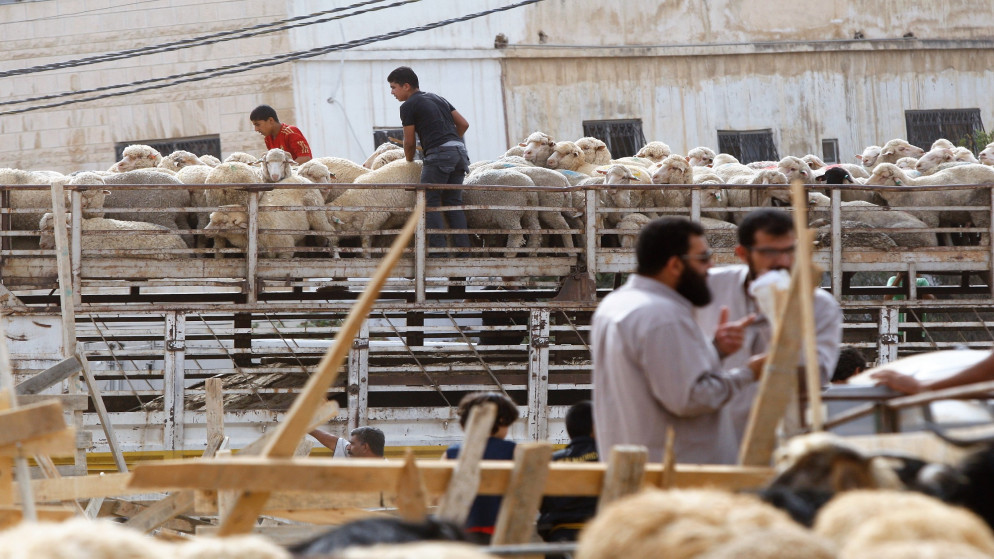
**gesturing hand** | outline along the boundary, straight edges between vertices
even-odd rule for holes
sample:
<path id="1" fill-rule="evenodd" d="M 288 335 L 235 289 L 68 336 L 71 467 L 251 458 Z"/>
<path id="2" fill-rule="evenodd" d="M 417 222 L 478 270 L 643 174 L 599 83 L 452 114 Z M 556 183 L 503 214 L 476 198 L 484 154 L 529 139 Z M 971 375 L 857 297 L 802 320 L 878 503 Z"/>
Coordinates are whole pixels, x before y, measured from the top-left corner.
<path id="1" fill-rule="evenodd" d="M 921 392 L 923 388 L 920 382 L 912 376 L 902 374 L 892 370 L 885 369 L 871 374 L 871 378 L 876 381 L 878 386 L 883 385 L 888 387 L 896 391 L 908 394 L 915 394 Z"/>
<path id="2" fill-rule="evenodd" d="M 723 357 L 734 353 L 742 347 L 745 335 L 745 329 L 756 321 L 756 315 L 752 314 L 733 322 L 728 322 L 729 311 L 728 307 L 723 306 L 720 311 L 719 323 L 714 338 L 714 344 L 720 356 Z"/>

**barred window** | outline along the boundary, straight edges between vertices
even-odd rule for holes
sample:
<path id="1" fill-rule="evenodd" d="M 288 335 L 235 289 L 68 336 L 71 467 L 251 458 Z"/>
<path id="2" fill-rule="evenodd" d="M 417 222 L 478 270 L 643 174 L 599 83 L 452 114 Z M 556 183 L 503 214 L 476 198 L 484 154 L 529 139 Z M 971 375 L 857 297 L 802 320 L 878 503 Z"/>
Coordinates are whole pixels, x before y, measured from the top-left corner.
<path id="1" fill-rule="evenodd" d="M 403 128 L 388 128 L 375 128 L 373 132 L 374 140 L 374 147 L 377 147 L 386 142 L 390 142 L 400 146 L 403 146 L 404 133 Z"/>
<path id="2" fill-rule="evenodd" d="M 822 139 L 822 160 L 826 163 L 831 164 L 840 163 L 838 141 L 838 139 Z"/>
<path id="3" fill-rule="evenodd" d="M 746 131 L 718 130 L 718 144 L 720 153 L 726 153 L 734 156 L 743 164 L 759 161 L 774 161 L 779 160 L 778 154 L 771 129 Z"/>
<path id="4" fill-rule="evenodd" d="M 976 144 L 975 132 L 983 132 L 984 130 L 979 108 L 972 109 L 912 110 L 905 111 L 906 124 L 909 143 L 927 150 L 935 140 L 942 138 L 948 139 L 956 145 L 964 145 L 976 154 L 986 146 Z"/>
<path id="5" fill-rule="evenodd" d="M 582 122 L 584 136 L 593 137 L 605 142 L 613 158 L 634 156 L 646 143 L 642 128 L 642 119 L 621 119 L 619 120 L 604 120 L 586 121 Z"/>
<path id="6" fill-rule="evenodd" d="M 123 157 L 123 150 L 130 145 L 139 144 L 147 145 L 155 149 L 164 156 L 178 150 L 188 151 L 198 156 L 205 155 L 213 155 L 221 160 L 221 148 L 219 135 L 204 136 L 163 140 L 140 140 L 125 142 L 119 142 L 115 144 L 115 160 L 120 161 Z"/>

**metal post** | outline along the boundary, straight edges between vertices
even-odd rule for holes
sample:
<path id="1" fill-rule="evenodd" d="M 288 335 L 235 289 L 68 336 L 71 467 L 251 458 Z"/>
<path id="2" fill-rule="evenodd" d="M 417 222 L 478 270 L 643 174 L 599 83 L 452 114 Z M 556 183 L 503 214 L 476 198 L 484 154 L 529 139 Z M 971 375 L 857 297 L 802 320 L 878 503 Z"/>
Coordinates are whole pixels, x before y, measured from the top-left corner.
<path id="1" fill-rule="evenodd" d="M 425 216 L 423 214 L 416 227 L 414 236 L 415 244 L 415 303 L 423 303 L 426 301 L 426 255 L 427 251 L 426 224 Z M 416 190 L 416 204 L 426 204 L 426 191 L 423 187 Z"/>
<path id="2" fill-rule="evenodd" d="M 691 198 L 690 219 L 696 222 L 700 222 L 701 216 L 701 201 L 702 191 L 696 188 L 691 191 Z"/>
<path id="3" fill-rule="evenodd" d="M 530 314 L 529 323 L 530 337 L 528 375 L 528 423 L 529 437 L 533 440 L 546 440 L 548 436 L 548 400 L 549 378 L 550 309 L 533 309 Z"/>
<path id="4" fill-rule="evenodd" d="M 350 430 L 357 427 L 364 426 L 368 423 L 369 354 L 369 323 L 367 319 L 362 325 L 353 342 L 348 358 L 348 386 L 347 391 L 348 421 Z"/>
<path id="5" fill-rule="evenodd" d="M 897 359 L 899 335 L 898 329 L 899 319 L 899 315 L 898 308 L 893 306 L 886 306 L 881 308 L 880 317 L 878 343 L 878 365 L 880 365 L 891 362 Z"/>
<path id="6" fill-rule="evenodd" d="M 185 393 L 185 314 L 178 312 L 170 312 L 165 314 L 165 344 L 163 382 L 165 418 L 163 441 L 164 450 L 182 450 L 184 437 Z"/>
<path id="7" fill-rule="evenodd" d="M 75 305 L 81 305 L 81 247 L 82 225 L 82 192 L 74 189 L 71 193 L 71 206 L 74 210 L 71 214 L 70 260 L 72 277 L 73 293 L 73 301 Z"/>
<path id="8" fill-rule="evenodd" d="M 252 304 L 257 302 L 258 292 L 257 274 L 258 256 L 258 223 L 259 193 L 256 191 L 250 191 L 248 201 L 248 212 L 249 222 L 246 255 L 246 286 L 247 302 Z"/>
<path id="9" fill-rule="evenodd" d="M 831 191 L 831 236 L 832 240 L 831 253 L 831 262 L 832 292 L 837 301 L 841 301 L 843 289 L 843 273 L 841 259 L 842 246 L 841 229 L 841 192 L 838 188 Z"/>
<path id="10" fill-rule="evenodd" d="M 596 249 L 599 244 L 596 231 L 597 207 L 596 199 L 598 192 L 595 186 L 587 186 L 585 192 L 585 228 L 586 250 L 586 268 L 589 277 L 596 281 L 596 271 L 597 267 L 596 256 Z"/>

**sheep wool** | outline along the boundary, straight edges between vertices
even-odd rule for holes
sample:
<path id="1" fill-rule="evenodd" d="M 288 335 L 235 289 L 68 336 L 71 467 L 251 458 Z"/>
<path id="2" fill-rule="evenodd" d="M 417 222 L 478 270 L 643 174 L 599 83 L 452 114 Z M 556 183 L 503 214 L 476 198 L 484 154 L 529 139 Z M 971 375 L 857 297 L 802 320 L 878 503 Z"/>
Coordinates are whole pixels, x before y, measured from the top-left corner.
<path id="1" fill-rule="evenodd" d="M 968 510 L 939 503 L 936 507 L 930 509 L 892 508 L 867 520 L 853 531 L 842 546 L 843 551 L 866 548 L 884 542 L 928 541 L 933 540 L 969 545 L 989 556 L 994 556 L 994 536 L 987 525 L 978 517 Z"/>
<path id="2" fill-rule="evenodd" d="M 969 545 L 944 541 L 916 541 L 912 542 L 893 542 L 856 549 L 848 549 L 839 555 L 839 559 L 989 559 L 990 556 Z"/>
<path id="3" fill-rule="evenodd" d="M 169 545 L 123 525 L 107 521 L 73 518 L 60 523 L 22 523 L 15 527 L 0 533 L 0 559 L 168 559 L 173 557 Z"/>
<path id="4" fill-rule="evenodd" d="M 760 530 L 734 538 L 701 556 L 700 559 L 835 559 L 838 553 L 833 542 L 800 528 L 777 527 L 765 530 Z"/>

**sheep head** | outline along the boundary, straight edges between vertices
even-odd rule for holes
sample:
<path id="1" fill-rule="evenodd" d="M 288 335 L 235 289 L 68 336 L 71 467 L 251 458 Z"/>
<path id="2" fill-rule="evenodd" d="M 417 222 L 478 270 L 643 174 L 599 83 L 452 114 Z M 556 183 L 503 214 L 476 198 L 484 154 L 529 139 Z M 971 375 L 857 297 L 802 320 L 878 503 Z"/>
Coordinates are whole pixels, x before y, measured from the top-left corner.
<path id="1" fill-rule="evenodd" d="M 907 175 L 899 168 L 895 164 L 887 163 L 880 163 L 874 170 L 870 177 L 865 184 L 869 186 L 903 186 L 907 179 Z"/>
<path id="2" fill-rule="evenodd" d="M 562 141 L 555 144 L 552 154 L 548 157 L 547 164 L 548 168 L 553 169 L 576 170 L 586 162 L 584 153 L 575 143 L 568 141 Z"/>
<path id="3" fill-rule="evenodd" d="M 954 160 L 953 150 L 949 148 L 939 147 L 932 150 L 922 156 L 912 168 L 917 171 L 924 174 L 941 164 L 946 162 L 950 162 Z M 899 162 L 909 158 L 902 158 L 898 163 L 898 168 L 907 169 L 899 164 Z"/>
<path id="4" fill-rule="evenodd" d="M 404 150 L 396 150 L 388 150 L 374 158 L 370 166 L 370 169 L 375 170 L 380 168 L 392 162 L 406 158 Z"/>
<path id="5" fill-rule="evenodd" d="M 955 147 L 953 143 L 947 139 L 941 138 L 934 141 L 929 150 L 934 150 L 940 148 L 952 149 Z"/>
<path id="6" fill-rule="evenodd" d="M 636 153 L 636 157 L 640 157 L 649 159 L 656 163 L 660 162 L 672 154 L 670 147 L 665 143 L 658 141 L 652 141 L 645 145 Z"/>
<path id="7" fill-rule="evenodd" d="M 705 147 L 696 147 L 688 152 L 687 159 L 688 163 L 693 167 L 709 167 L 713 164 L 715 157 L 714 151 Z"/>
<path id="8" fill-rule="evenodd" d="M 954 157 L 954 161 L 972 163 L 979 163 L 979 161 L 973 154 L 970 150 L 964 147 L 955 147 L 952 151 Z"/>
<path id="9" fill-rule="evenodd" d="M 876 164 L 881 152 L 881 147 L 875 145 L 866 147 L 862 154 L 855 156 L 865 168 L 869 169 L 873 168 Z"/>
<path id="10" fill-rule="evenodd" d="M 820 158 L 816 155 L 812 154 L 806 154 L 801 160 L 806 163 L 812 171 L 818 170 L 823 168 L 828 165 Z"/>
<path id="11" fill-rule="evenodd" d="M 980 163 L 991 166 L 994 166 L 994 143 L 990 143 L 992 144 L 987 145 L 984 150 L 979 153 L 978 159 Z"/>
<path id="12" fill-rule="evenodd" d="M 904 170 L 917 170 L 917 167 L 920 160 L 910 157 L 904 157 L 897 160 L 894 164 L 900 168 Z"/>
<path id="13" fill-rule="evenodd" d="M 829 167 L 823 174 L 816 177 L 816 181 L 828 184 L 855 184 L 849 172 L 844 167 Z"/>
<path id="14" fill-rule="evenodd" d="M 616 164 L 605 169 L 601 168 L 596 170 L 597 173 L 605 175 L 605 179 L 604 184 L 629 184 L 633 182 L 637 182 L 637 179 L 628 167 Z"/>
<path id="15" fill-rule="evenodd" d="M 397 145 L 389 141 L 380 144 L 362 165 L 363 167 L 370 168 L 374 160 L 384 152 L 397 149 L 403 149 Z"/>
<path id="16" fill-rule="evenodd" d="M 593 137 L 584 137 L 577 140 L 575 144 L 579 149 L 583 151 L 585 162 L 597 165 L 602 164 L 607 164 L 611 159 L 611 155 L 606 145 L 603 141 Z"/>
<path id="17" fill-rule="evenodd" d="M 722 165 L 734 163 L 740 163 L 740 161 L 731 154 L 722 153 L 716 155 L 713 159 L 713 167 L 718 167 Z"/>
<path id="18" fill-rule="evenodd" d="M 667 157 L 661 162 L 659 167 L 652 175 L 652 184 L 693 184 L 693 172 L 690 164 L 682 156 L 673 154 Z"/>
<path id="19" fill-rule="evenodd" d="M 240 205 L 225 205 L 220 207 L 217 211 L 211 212 L 209 224 L 204 228 L 211 231 L 230 229 L 247 229 L 249 222 L 247 214 Z"/>
<path id="20" fill-rule="evenodd" d="M 920 158 L 925 152 L 924 150 L 912 145 L 905 140 L 901 139 L 894 139 L 887 142 L 881 149 L 880 156 L 880 160 L 884 162 L 893 162 L 902 157 L 909 157 Z"/>
<path id="21" fill-rule="evenodd" d="M 788 182 L 799 180 L 806 184 L 811 182 L 812 175 L 811 168 L 800 158 L 792 156 L 788 156 L 780 160 L 777 166 L 777 170 L 781 173 L 786 176 Z"/>
<path id="22" fill-rule="evenodd" d="M 268 151 L 262 158 L 262 173 L 263 181 L 269 183 L 274 183 L 288 178 L 292 173 L 293 158 L 291 153 L 279 148 L 275 148 Z"/>
<path id="23" fill-rule="evenodd" d="M 113 168 L 117 172 L 125 172 L 137 169 L 155 167 L 161 163 L 162 157 L 160 153 L 150 146 L 139 144 L 135 144 L 125 148 L 122 155 L 122 159 L 115 164 Z"/>
<path id="24" fill-rule="evenodd" d="M 863 488 L 894 489 L 903 488 L 899 478 L 884 462 L 868 457 L 836 435 L 822 432 L 792 438 L 775 453 L 776 468 L 780 473 L 770 485 L 775 486 L 830 493 Z"/>
<path id="25" fill-rule="evenodd" d="M 244 152 L 235 152 L 226 157 L 223 163 L 235 162 L 247 164 L 252 164 L 258 161 L 258 158 Z"/>
<path id="26" fill-rule="evenodd" d="M 314 183 L 331 183 L 331 179 L 336 178 L 330 171 L 326 165 L 313 159 L 301 165 L 298 170 L 297 174 L 310 180 Z"/>
<path id="27" fill-rule="evenodd" d="M 159 166 L 160 167 L 176 171 L 190 165 L 200 165 L 204 164 L 198 156 L 190 152 L 182 150 L 176 150 L 163 158 Z"/>
<path id="28" fill-rule="evenodd" d="M 554 140 L 548 135 L 542 132 L 536 131 L 529 135 L 524 142 L 517 144 L 524 149 L 522 157 L 531 163 L 538 166 L 545 166 L 546 162 L 553 151 L 555 144 Z"/>

